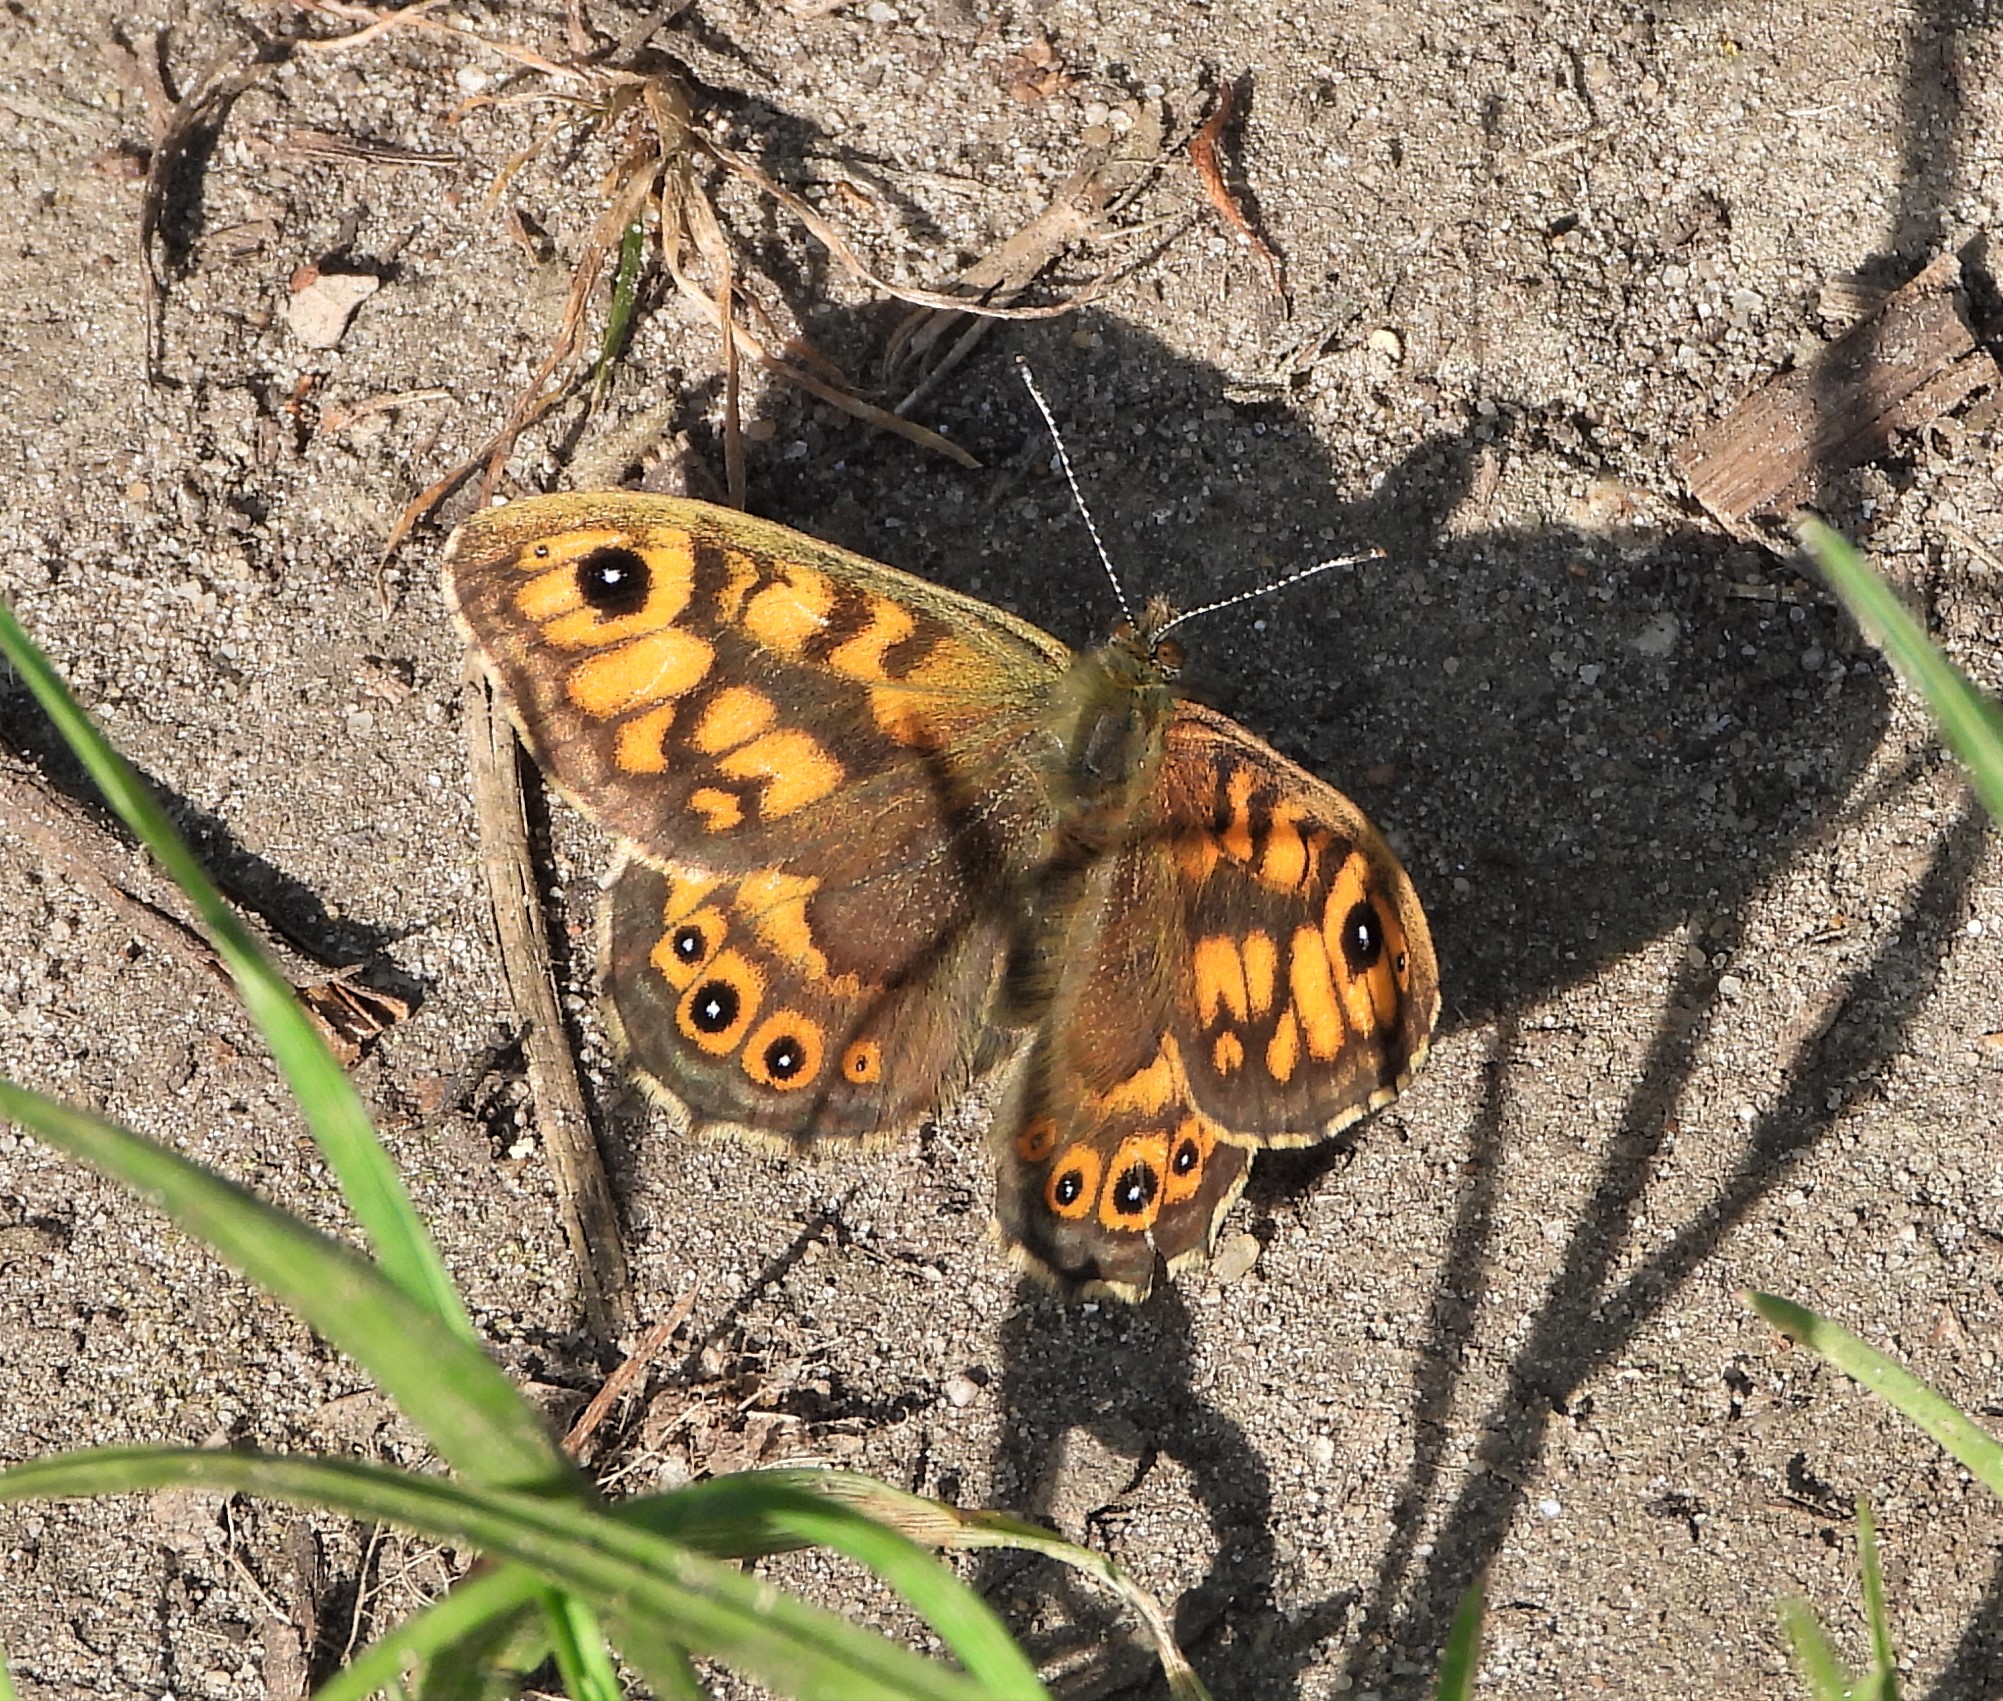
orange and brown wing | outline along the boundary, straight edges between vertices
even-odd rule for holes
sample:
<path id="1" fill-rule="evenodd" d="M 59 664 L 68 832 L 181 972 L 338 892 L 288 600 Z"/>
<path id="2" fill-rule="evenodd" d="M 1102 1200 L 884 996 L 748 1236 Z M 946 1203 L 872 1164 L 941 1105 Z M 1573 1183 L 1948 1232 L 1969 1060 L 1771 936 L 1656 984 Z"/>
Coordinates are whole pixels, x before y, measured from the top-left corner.
<path id="1" fill-rule="evenodd" d="M 522 733 L 542 766 L 579 807 L 655 862 L 692 861 L 723 872 L 785 865 L 810 846 L 834 881 L 935 861 L 947 844 L 963 863 L 1005 850 L 1008 810 L 1038 808 L 1041 793 L 1020 757 L 1032 708 L 1069 655 L 1057 641 L 996 609 L 767 522 L 701 503 L 621 493 L 528 498 L 482 514 L 456 531 L 445 554 L 446 593 L 468 637 L 502 685 Z"/>
<path id="2" fill-rule="evenodd" d="M 1246 1145 L 1299 1145 L 1326 1138 L 1397 1096 L 1425 1056 L 1439 1004 L 1437 968 L 1426 918 L 1404 869 L 1357 806 L 1219 713 L 1185 703 L 1169 728 L 1159 827 L 1175 877 L 1180 918 L 1176 941 L 1185 955 L 1173 979 L 1181 992 L 1171 1023 L 1194 1101 Z"/>
<path id="3" fill-rule="evenodd" d="M 530 498 L 481 515 L 455 533 L 445 562 L 448 596 L 544 769 L 577 804 L 623 839 L 627 854 L 606 898 L 602 967 L 610 1014 L 637 1072 L 695 1123 L 783 1139 L 890 1135 L 922 1118 L 991 1045 L 986 1019 L 1019 858 L 1047 840 L 1052 807 L 1036 758 L 1033 712 L 1068 654 L 1056 641 L 999 611 L 774 525 L 699 503 L 623 494 Z"/>
<path id="4" fill-rule="evenodd" d="M 1056 978 L 1033 1048 L 997 1119 L 1002 1224 L 1013 1241 L 1061 1281 L 1136 1299 L 1147 1292 L 1159 1257 L 1171 1267 L 1205 1257 L 1259 1147 L 1323 1139 L 1396 1096 L 1424 1056 L 1438 1002 L 1436 968 L 1424 915 L 1398 861 L 1354 805 L 1219 714 L 1181 704 L 1170 724 L 1154 806 L 1121 846 L 1079 877 L 1065 932 L 1050 952 Z"/>
<path id="5" fill-rule="evenodd" d="M 612 880 L 603 909 L 601 955 L 607 1013 L 630 1066 L 652 1093 L 701 1131 L 725 1131 L 802 1146 L 821 1139 L 878 1140 L 914 1126 L 971 1075 L 987 1033 L 985 1016 L 1006 936 L 1000 916 L 967 906 L 926 912 L 856 887 L 824 889 L 812 875 L 771 868 L 726 878 L 686 864 L 663 869 L 629 856 Z"/>
<path id="6" fill-rule="evenodd" d="M 1222 1219 L 1243 1185 L 1252 1157 L 1194 1097 L 1174 1028 L 1182 996 L 1177 877 L 1160 835 L 1142 830 L 1068 877 L 1046 906 L 1050 923 L 1032 979 L 1044 994 L 1033 1043 L 997 1114 L 998 1217 L 1007 1236 L 1032 1262 L 1067 1286 L 1136 1301 L 1148 1292 L 1160 1261 L 1171 1269 L 1207 1257 Z"/>

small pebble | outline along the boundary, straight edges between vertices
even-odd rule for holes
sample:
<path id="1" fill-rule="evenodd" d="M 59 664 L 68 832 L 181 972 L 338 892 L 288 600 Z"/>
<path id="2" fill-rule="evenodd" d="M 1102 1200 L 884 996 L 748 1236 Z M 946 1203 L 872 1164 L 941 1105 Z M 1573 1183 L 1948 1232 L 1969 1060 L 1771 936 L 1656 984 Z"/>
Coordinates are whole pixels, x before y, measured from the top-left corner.
<path id="1" fill-rule="evenodd" d="M 1679 622 L 1673 614 L 1661 613 L 1651 617 L 1631 641 L 1632 647 L 1646 657 L 1657 659 L 1667 658 L 1673 651 L 1680 633 Z"/>
<path id="2" fill-rule="evenodd" d="M 380 288 L 380 280 L 367 274 L 315 273 L 309 281 L 295 291 L 286 307 L 287 323 L 296 339 L 310 349 L 331 349 L 338 346 L 359 306 Z"/>
<path id="3" fill-rule="evenodd" d="M 950 1405 L 962 1409 L 970 1405 L 979 1395 L 981 1386 L 963 1374 L 956 1374 L 945 1380 L 943 1391 Z"/>
<path id="4" fill-rule="evenodd" d="M 1254 1234 L 1243 1232 L 1229 1237 L 1220 1244 L 1213 1258 L 1213 1269 L 1217 1282 L 1227 1284 L 1240 1280 L 1254 1268 L 1262 1249 L 1261 1244 Z"/>

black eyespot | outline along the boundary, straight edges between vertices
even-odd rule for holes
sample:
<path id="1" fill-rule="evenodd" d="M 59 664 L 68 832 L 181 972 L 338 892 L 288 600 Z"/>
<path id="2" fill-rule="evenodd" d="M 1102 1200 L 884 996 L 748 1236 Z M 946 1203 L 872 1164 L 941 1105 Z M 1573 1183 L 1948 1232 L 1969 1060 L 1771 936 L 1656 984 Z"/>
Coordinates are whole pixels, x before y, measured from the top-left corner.
<path id="1" fill-rule="evenodd" d="M 1348 968 L 1352 975 L 1366 972 L 1376 964 L 1383 950 L 1383 938 L 1374 909 L 1367 900 L 1358 900 L 1345 917 L 1341 932 L 1342 946 Z"/>
<path id="2" fill-rule="evenodd" d="M 788 1035 L 780 1035 L 768 1045 L 763 1055 L 763 1061 L 767 1073 L 775 1081 L 789 1080 L 799 1073 L 806 1060 L 806 1051 L 797 1039 Z"/>
<path id="3" fill-rule="evenodd" d="M 680 928 L 672 937 L 671 948 L 675 956 L 683 963 L 693 963 L 700 960 L 704 953 L 706 942 L 702 929 L 691 925 Z"/>
<path id="4" fill-rule="evenodd" d="M 1081 1170 L 1074 1168 L 1063 1173 L 1056 1179 L 1051 1194 L 1059 1208 L 1067 1208 L 1077 1203 L 1084 1190 L 1084 1176 Z"/>
<path id="5" fill-rule="evenodd" d="M 609 545 L 595 550 L 578 562 L 575 571 L 578 588 L 587 604 L 601 616 L 613 618 L 635 614 L 645 605 L 650 589 L 650 572 L 644 559 L 632 549 Z"/>
<path id="6" fill-rule="evenodd" d="M 736 988 L 724 981 L 712 981 L 699 988 L 693 996 L 690 1007 L 690 1021 L 701 1032 L 711 1034 L 723 1032 L 736 1021 L 741 1005 L 740 996 Z"/>
<path id="7" fill-rule="evenodd" d="M 1113 1185 L 1112 1204 L 1116 1214 L 1131 1216 L 1142 1214 L 1153 1199 L 1158 1187 L 1158 1178 L 1152 1168 L 1144 1163 L 1136 1162 L 1121 1174 Z"/>
<path id="8" fill-rule="evenodd" d="M 1201 1153 L 1197 1142 L 1193 1140 L 1184 1140 L 1177 1145 L 1171 1159 L 1172 1172 L 1178 1177 L 1187 1176 L 1199 1167 L 1201 1160 Z"/>

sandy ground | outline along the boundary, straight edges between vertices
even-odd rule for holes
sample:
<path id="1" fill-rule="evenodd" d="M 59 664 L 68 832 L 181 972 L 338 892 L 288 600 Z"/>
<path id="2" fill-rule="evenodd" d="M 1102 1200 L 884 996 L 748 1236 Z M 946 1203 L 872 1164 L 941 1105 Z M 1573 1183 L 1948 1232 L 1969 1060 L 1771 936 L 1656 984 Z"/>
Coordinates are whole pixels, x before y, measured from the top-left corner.
<path id="1" fill-rule="evenodd" d="M 1251 1269 L 1190 1277 L 1140 1310 L 1070 1308 L 1020 1284 L 985 1236 L 991 1174 L 977 1121 L 864 1161 L 807 1166 L 669 1139 L 619 1084 L 589 1010 L 590 899 L 608 847 L 559 809 L 551 833 L 578 1018 L 648 1316 L 700 1281 L 690 1332 L 625 1437 L 631 1489 L 780 1453 L 830 1458 L 951 1499 L 1045 1513 L 1157 1589 L 1218 1697 L 1421 1696 L 1460 1591 L 1488 1574 L 1484 1696 L 1790 1694 L 1775 1601 L 1805 1595 L 1861 1657 L 1851 1505 L 1872 1497 L 1911 1694 L 1943 1701 L 2003 1691 L 2003 1512 L 1911 1430 L 1749 1318 L 1740 1288 L 1784 1291 L 1884 1344 L 1977 1414 L 1998 1412 L 2003 886 L 1978 815 L 1920 717 L 1827 599 L 1696 513 L 1670 464 L 1673 448 L 1943 250 L 1964 249 L 1981 313 L 2003 181 L 2003 42 L 1975 5 L 1412 0 L 1256 8 L 880 0 L 833 10 L 702 0 L 664 35 L 731 136 L 843 222 L 887 274 L 934 284 L 1030 219 L 1094 141 L 1160 114 L 1176 140 L 1242 75 L 1231 172 L 1290 274 L 1290 316 L 1178 164 L 1120 216 L 1170 246 L 1076 317 L 1006 326 L 919 411 L 984 462 L 964 471 L 752 377 L 752 506 L 1094 641 L 1110 603 L 1005 355 L 1036 361 L 1114 554 L 1135 586 L 1190 603 L 1370 544 L 1387 560 L 1191 633 L 1211 697 L 1358 798 L 1399 844 L 1434 920 L 1446 998 L 1424 1077 L 1344 1151 L 1266 1163 L 1226 1232 L 1257 1237 Z M 133 160 L 150 122 L 106 42 L 165 40 L 176 91 L 219 55 L 335 26 L 280 6 L 6 0 L 0 47 L 0 587 L 249 908 L 418 1003 L 357 1072 L 496 1352 L 559 1409 L 600 1378 L 518 1081 L 480 1066 L 506 1032 L 464 768 L 457 645 L 435 589 L 436 528 L 377 577 L 379 546 L 406 499 L 490 432 L 547 347 L 611 150 L 566 128 L 505 185 L 523 244 L 485 194 L 562 109 L 514 99 L 447 121 L 467 96 L 550 93 L 499 57 L 411 31 L 344 54 L 278 53 L 178 175 L 163 227 L 162 383 L 145 384 Z M 0 1129 L 0 1461 L 82 1443 L 212 1440 L 422 1457 L 356 1373 L 143 1208 Z M 188 1499 L 0 1513 L 0 1631 L 24 1695 L 285 1696 L 464 1562 L 283 1508 Z M 255 1037 L 228 997 L 0 825 L 0 1061 L 11 1076 L 128 1120 L 331 1225 L 340 1207 Z M 1831 486 L 1830 515 L 1868 544 L 1978 679 L 2003 681 L 1996 437 L 1950 421 Z M 587 427 L 574 406 L 522 441 L 510 487 L 719 475 L 716 341 L 658 287 L 605 409 Z M 766 203 L 732 189 L 721 208 L 765 297 L 868 384 L 897 317 Z M 1087 1685 L 1147 1676 L 1045 1572 L 1001 1565 L 979 1574 L 1040 1649 L 1087 1630 Z M 302 347 L 284 313 L 295 269 L 316 262 L 382 279 L 333 351 Z M 454 14 L 488 36 L 563 52 L 563 7 L 491 4 Z M 17 686 L 0 686 L 0 735 L 65 791 L 82 790 Z M 782 1573 L 825 1600 L 880 1610 L 851 1574 L 802 1561 Z M 418 164 L 325 157 L 312 132 L 440 156 Z M 1148 239 L 1068 262 L 1074 284 Z M 636 14 L 591 0 L 608 38 Z"/>

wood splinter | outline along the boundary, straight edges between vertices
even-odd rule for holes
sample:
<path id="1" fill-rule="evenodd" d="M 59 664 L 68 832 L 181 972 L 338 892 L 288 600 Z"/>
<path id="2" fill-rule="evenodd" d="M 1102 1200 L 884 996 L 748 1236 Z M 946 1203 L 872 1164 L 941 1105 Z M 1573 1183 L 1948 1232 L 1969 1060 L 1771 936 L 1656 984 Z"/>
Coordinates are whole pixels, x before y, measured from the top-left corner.
<path id="1" fill-rule="evenodd" d="M 1804 367 L 1779 375 L 1716 423 L 1685 441 L 1673 459 L 1696 500 L 1729 530 L 1741 536 L 1754 532 L 1754 519 L 1783 516 L 1824 498 L 1831 478 L 1882 455 L 1898 435 L 1916 430 L 1962 407 L 1983 390 L 1999 393 L 1999 370 L 1991 356 L 1976 344 L 1963 315 L 1959 258 L 1947 253 L 1886 298 L 1872 314 Z"/>

